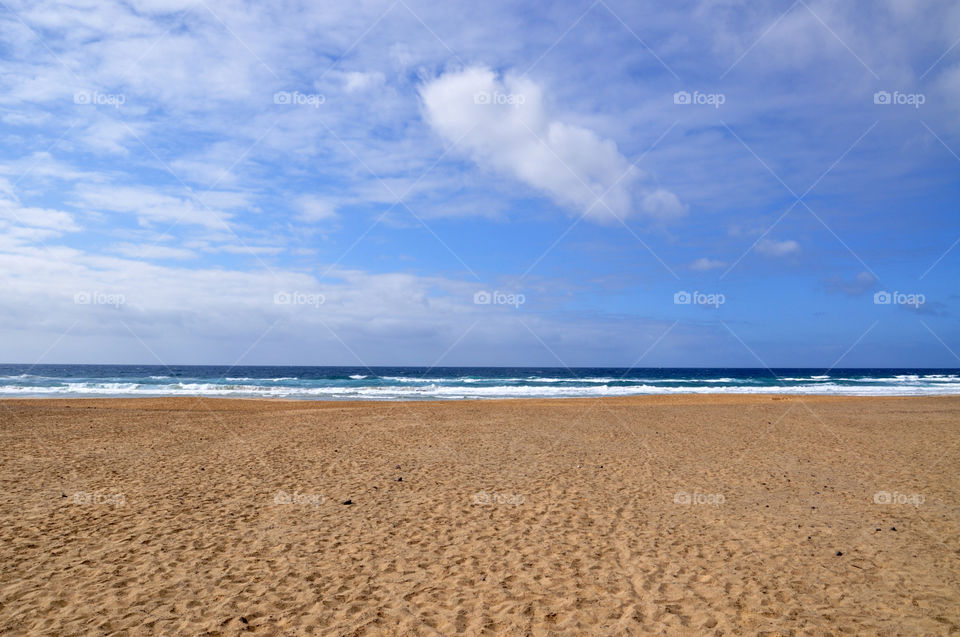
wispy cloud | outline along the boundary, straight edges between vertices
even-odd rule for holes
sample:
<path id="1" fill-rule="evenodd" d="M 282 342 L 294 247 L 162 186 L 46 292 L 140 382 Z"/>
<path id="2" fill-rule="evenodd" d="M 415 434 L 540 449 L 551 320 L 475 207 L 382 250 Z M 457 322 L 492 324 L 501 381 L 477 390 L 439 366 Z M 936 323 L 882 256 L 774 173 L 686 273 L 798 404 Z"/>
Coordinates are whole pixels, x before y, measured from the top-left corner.
<path id="1" fill-rule="evenodd" d="M 726 267 L 728 264 L 724 261 L 703 257 L 698 259 L 697 259 L 690 263 L 689 268 L 694 271 L 707 271 Z"/>

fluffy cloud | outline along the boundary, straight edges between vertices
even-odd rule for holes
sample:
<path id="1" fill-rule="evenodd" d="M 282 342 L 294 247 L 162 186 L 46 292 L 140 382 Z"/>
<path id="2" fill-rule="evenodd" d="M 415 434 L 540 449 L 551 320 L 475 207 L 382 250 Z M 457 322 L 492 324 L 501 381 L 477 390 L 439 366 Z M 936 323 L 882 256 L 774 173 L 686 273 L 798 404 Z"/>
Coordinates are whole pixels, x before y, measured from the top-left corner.
<path id="1" fill-rule="evenodd" d="M 490 68 L 473 67 L 444 74 L 421 85 L 420 90 L 426 121 L 446 142 L 454 144 L 479 165 L 511 176 L 546 195 L 572 212 L 601 222 L 626 217 L 636 210 L 656 218 L 665 219 L 682 215 L 687 211 L 675 194 L 661 188 L 646 191 L 638 187 L 639 173 L 619 151 L 615 142 L 601 137 L 596 132 L 552 118 L 547 111 L 541 87 L 526 77 L 508 74 L 501 79 Z"/>

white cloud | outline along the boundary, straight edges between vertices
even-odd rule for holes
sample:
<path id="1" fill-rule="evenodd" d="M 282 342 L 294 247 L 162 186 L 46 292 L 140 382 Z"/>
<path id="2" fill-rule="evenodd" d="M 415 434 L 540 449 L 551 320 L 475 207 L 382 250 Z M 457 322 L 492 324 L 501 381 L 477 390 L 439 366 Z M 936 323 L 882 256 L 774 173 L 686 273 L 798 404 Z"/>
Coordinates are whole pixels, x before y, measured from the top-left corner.
<path id="1" fill-rule="evenodd" d="M 77 137 L 94 151 L 124 155 L 129 153 L 128 147 L 131 143 L 138 144 L 137 138 L 145 135 L 145 125 L 136 123 L 132 124 L 103 118 L 96 121 L 90 125 Z M 90 109 L 95 107 L 87 105 L 76 108 Z"/>
<path id="2" fill-rule="evenodd" d="M 112 246 L 112 250 L 117 253 L 124 256 L 136 259 L 190 259 L 196 256 L 194 252 L 184 249 L 165 246 L 146 244 L 121 243 Z"/>
<path id="3" fill-rule="evenodd" d="M 799 243 L 793 240 L 787 240 L 779 241 L 768 239 L 762 239 L 756 244 L 756 249 L 758 253 L 768 256 L 777 257 L 784 257 L 798 254 L 801 250 Z"/>
<path id="4" fill-rule="evenodd" d="M 20 179 L 29 177 L 31 181 L 36 180 L 42 181 L 49 180 L 69 181 L 82 180 L 89 182 L 103 180 L 103 176 L 95 172 L 80 170 L 69 164 L 55 158 L 47 151 L 35 152 L 16 161 L 0 164 L 0 174 L 14 176 Z"/>
<path id="5" fill-rule="evenodd" d="M 335 269 L 319 280 L 318 274 L 287 269 L 239 271 L 216 267 L 178 267 L 141 260 L 94 255 L 70 249 L 26 248 L 13 255 L 0 250 L 0 309 L 9 318 L 0 331 L 11 357 L 33 361 L 55 344 L 48 357 L 64 361 L 159 362 L 229 362 L 271 361 L 310 364 L 392 364 L 398 359 L 414 364 L 431 364 L 450 354 L 458 355 L 460 364 L 478 360 L 493 363 L 501 356 L 520 363 L 528 354 L 546 362 L 551 356 L 518 320 L 515 308 L 474 304 L 474 293 L 486 285 L 436 276 Z M 570 324 L 556 318 L 532 313 L 524 319 L 537 334 L 567 358 L 563 343 L 600 342 L 603 334 L 628 334 L 635 340 L 637 327 Z M 75 303 L 77 293 L 116 295 L 124 300 L 119 306 Z M 277 303 L 277 293 L 312 295 L 324 298 L 320 304 Z M 536 289 L 525 289 L 529 303 L 536 303 Z M 659 324 L 650 330 L 651 338 L 664 329 Z M 463 339 L 455 354 L 446 350 Z M 262 345 L 252 352 L 249 348 L 262 337 Z"/>
<path id="6" fill-rule="evenodd" d="M 670 219 L 686 214 L 687 208 L 674 193 L 662 188 L 658 188 L 650 192 L 643 194 L 640 206 L 642 211 L 652 217 L 662 219 Z"/>
<path id="7" fill-rule="evenodd" d="M 21 207 L 5 202 L 0 202 L 0 217 L 18 221 L 24 225 L 36 228 L 45 228 L 58 231 L 58 233 L 67 232 L 75 232 L 81 229 L 75 222 L 71 214 L 63 211 L 31 207 Z"/>
<path id="8" fill-rule="evenodd" d="M 337 73 L 343 83 L 343 89 L 348 93 L 362 92 L 385 84 L 385 75 L 381 72 L 354 72 Z"/>
<path id="9" fill-rule="evenodd" d="M 296 199 L 295 203 L 299 212 L 298 219 L 308 222 L 327 221 L 336 218 L 336 206 L 330 202 L 313 195 L 305 195 Z"/>
<path id="10" fill-rule="evenodd" d="M 592 220 L 603 221 L 627 217 L 636 209 L 652 217 L 669 218 L 683 214 L 686 210 L 674 194 L 662 189 L 636 193 L 639 174 L 618 150 L 615 142 L 601 137 L 594 131 L 553 119 L 546 111 L 541 86 L 523 77 L 508 74 L 502 80 L 492 71 L 482 66 L 449 72 L 422 84 L 420 90 L 426 121 L 448 143 L 455 144 L 479 165 L 511 176 L 543 193 L 575 214 L 586 213 Z"/>
<path id="11" fill-rule="evenodd" d="M 83 229 L 75 220 L 72 214 L 59 210 L 26 206 L 21 205 L 13 194 L 13 189 L 7 180 L 0 178 L 0 192 L 10 198 L 0 198 L 0 231 L 6 240 L 4 246 L 10 248 L 23 243 L 32 243 L 39 242 L 71 232 L 78 232 Z"/>
<path id="12" fill-rule="evenodd" d="M 172 170 L 179 178 L 185 181 L 198 184 L 204 188 L 225 187 L 235 187 L 240 182 L 238 171 L 243 169 L 245 160 L 250 160 L 249 154 L 254 151 L 248 143 L 234 141 L 213 143 L 200 149 L 194 149 L 169 163 Z"/>
<path id="13" fill-rule="evenodd" d="M 713 269 L 717 269 L 727 266 L 726 262 L 703 257 L 695 260 L 689 266 L 690 269 L 696 271 L 708 271 Z"/>
<path id="14" fill-rule="evenodd" d="M 192 200 L 159 193 L 148 187 L 112 186 L 82 186 L 76 193 L 79 199 L 78 206 L 87 207 L 100 211 L 135 214 L 140 224 L 161 223 L 191 225 L 199 225 L 210 229 L 223 230 L 230 216 L 228 213 L 210 208 Z"/>
<path id="15" fill-rule="evenodd" d="M 206 205 L 213 208 L 224 209 L 237 209 L 242 208 L 247 209 L 251 208 L 250 193 L 231 191 L 212 190 L 198 194 L 197 198 Z"/>
<path id="16" fill-rule="evenodd" d="M 267 255 L 275 255 L 283 252 L 285 248 L 274 246 L 236 245 L 227 244 L 207 248 L 205 251 L 212 253 L 221 253 L 252 256 Z"/>

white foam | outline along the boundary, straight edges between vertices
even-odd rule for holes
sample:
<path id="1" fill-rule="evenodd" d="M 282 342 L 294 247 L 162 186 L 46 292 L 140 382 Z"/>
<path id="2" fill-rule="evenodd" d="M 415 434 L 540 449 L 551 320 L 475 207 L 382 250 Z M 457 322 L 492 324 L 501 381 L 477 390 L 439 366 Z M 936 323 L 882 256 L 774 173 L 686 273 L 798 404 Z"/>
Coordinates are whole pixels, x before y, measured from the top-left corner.
<path id="1" fill-rule="evenodd" d="M 597 385 L 587 386 L 514 386 L 506 385 L 484 386 L 461 386 L 432 383 L 415 386 L 368 386 L 346 387 L 339 386 L 299 387 L 273 385 L 185 382 L 162 385 L 125 382 L 70 382 L 55 386 L 0 385 L 0 395 L 43 396 L 209 396 L 390 400 L 417 399 L 470 399 L 623 396 L 631 395 L 724 393 L 739 394 L 818 394 L 880 396 L 960 394 L 960 382 L 919 385 L 913 383 L 897 385 L 843 385 L 835 383 L 814 383 L 789 386 L 761 386 L 725 385 L 670 387 L 647 384 L 624 386 Z"/>

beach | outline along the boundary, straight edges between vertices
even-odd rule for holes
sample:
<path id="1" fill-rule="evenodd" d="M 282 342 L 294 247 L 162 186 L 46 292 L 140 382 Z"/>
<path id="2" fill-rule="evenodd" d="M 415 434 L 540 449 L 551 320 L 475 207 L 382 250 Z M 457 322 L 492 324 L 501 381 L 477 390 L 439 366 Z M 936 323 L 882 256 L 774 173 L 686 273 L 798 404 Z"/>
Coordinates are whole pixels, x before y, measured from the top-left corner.
<path id="1" fill-rule="evenodd" d="M 190 398 L 0 400 L 0 634 L 9 635 L 500 635 L 843 635 L 946 635 L 960 633 L 960 396 L 895 398 L 755 395 L 679 395 L 577 399 L 396 402 L 340 402 Z"/>

